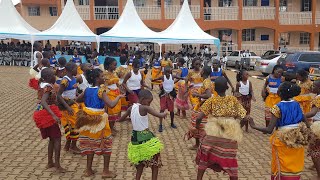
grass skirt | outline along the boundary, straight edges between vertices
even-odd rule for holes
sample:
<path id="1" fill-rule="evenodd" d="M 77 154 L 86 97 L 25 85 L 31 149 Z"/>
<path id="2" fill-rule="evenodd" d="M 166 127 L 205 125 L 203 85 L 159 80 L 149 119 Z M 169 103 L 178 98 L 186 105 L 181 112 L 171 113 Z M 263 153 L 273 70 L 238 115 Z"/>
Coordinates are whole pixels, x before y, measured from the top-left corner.
<path id="1" fill-rule="evenodd" d="M 163 145 L 158 138 L 153 135 L 149 130 L 146 130 L 142 131 L 133 131 L 131 141 L 128 145 L 128 157 L 130 162 L 134 165 L 138 165 L 141 163 L 145 164 L 145 166 L 161 166 L 162 164 L 160 158 L 160 152 L 163 148 Z"/>
<path id="2" fill-rule="evenodd" d="M 311 126 L 310 128 L 312 132 L 311 134 L 310 141 L 308 149 L 308 156 L 310 156 L 314 159 L 319 159 L 320 157 L 320 121 L 315 121 Z"/>

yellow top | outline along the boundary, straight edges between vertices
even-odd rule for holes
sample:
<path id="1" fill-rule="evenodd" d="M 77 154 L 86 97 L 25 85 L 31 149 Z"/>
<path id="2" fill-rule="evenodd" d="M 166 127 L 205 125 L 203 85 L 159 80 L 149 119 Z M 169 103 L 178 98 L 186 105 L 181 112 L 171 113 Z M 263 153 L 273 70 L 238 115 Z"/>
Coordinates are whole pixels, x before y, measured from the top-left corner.
<path id="1" fill-rule="evenodd" d="M 161 63 L 161 67 L 163 67 L 163 68 L 167 66 L 173 67 L 172 61 L 170 60 L 162 60 Z"/>
<path id="2" fill-rule="evenodd" d="M 215 89 L 215 84 L 211 81 L 210 77 L 204 80 L 202 85 L 199 89 L 199 94 L 201 94 L 206 93 L 204 92 L 208 89 L 210 89 L 212 94 L 215 94 L 216 93 L 214 89 Z"/>
<path id="3" fill-rule="evenodd" d="M 298 81 L 297 83 L 300 87 L 301 88 L 301 92 L 300 95 L 309 94 L 312 92 L 312 84 L 313 84 L 311 80 L 310 81 L 309 79 L 305 82 Z"/>
<path id="4" fill-rule="evenodd" d="M 130 72 L 130 70 L 129 66 L 126 68 L 125 68 L 121 66 L 119 67 L 115 70 L 116 75 L 121 79 L 124 79 L 125 75 Z"/>
<path id="5" fill-rule="evenodd" d="M 190 80 L 190 83 L 198 84 L 203 82 L 204 81 L 202 77 L 201 76 L 200 70 L 199 72 L 195 72 L 193 69 L 190 73 L 189 71 L 187 78 L 189 82 Z"/>
<path id="6" fill-rule="evenodd" d="M 223 96 L 225 97 L 217 96 L 213 96 L 203 103 L 199 110 L 205 114 L 206 116 L 211 115 L 215 117 L 225 117 L 244 118 L 246 115 L 246 111 L 243 107 L 239 102 L 236 97 L 232 96 Z"/>
<path id="7" fill-rule="evenodd" d="M 110 72 L 106 71 L 104 72 L 105 80 L 105 84 L 107 85 L 118 84 L 120 80 L 119 78 L 115 72 Z"/>

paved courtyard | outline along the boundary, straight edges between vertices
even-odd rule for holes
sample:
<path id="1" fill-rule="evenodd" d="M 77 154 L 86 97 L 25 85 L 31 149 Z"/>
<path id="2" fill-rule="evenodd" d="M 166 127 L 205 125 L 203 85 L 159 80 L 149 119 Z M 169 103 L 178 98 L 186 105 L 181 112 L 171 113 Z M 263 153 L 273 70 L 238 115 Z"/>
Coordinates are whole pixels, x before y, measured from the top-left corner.
<path id="1" fill-rule="evenodd" d="M 81 177 L 86 165 L 86 158 L 78 155 L 62 152 L 61 163 L 63 167 L 67 168 L 68 172 L 64 174 L 56 174 L 53 169 L 46 170 L 45 168 L 47 161 L 47 140 L 42 140 L 39 131 L 36 127 L 32 119 L 32 115 L 36 104 L 36 93 L 27 86 L 29 77 L 28 72 L 30 68 L 22 67 L 16 67 L 0 66 L 0 161 L 0 179 L 20 179 L 42 179 L 71 179 L 75 180 L 82 179 L 101 179 L 101 175 L 103 163 L 102 157 L 95 156 L 93 167 L 99 172 L 92 178 L 85 178 Z M 161 156 L 164 166 L 160 169 L 159 175 L 159 179 L 164 180 L 191 180 L 196 179 L 196 166 L 194 161 L 196 152 L 187 149 L 194 142 L 182 140 L 188 128 L 189 120 L 177 118 L 175 119 L 178 129 L 172 130 L 169 125 L 169 119 L 166 119 L 164 133 L 157 133 L 158 119 L 150 116 L 150 128 L 162 141 L 165 145 L 165 149 L 162 151 Z M 263 179 L 270 179 L 270 167 L 271 147 L 269 144 L 269 135 L 264 135 L 259 132 L 251 130 L 250 133 L 244 133 L 244 140 L 239 146 L 238 160 L 239 166 L 239 178 L 252 180 Z M 128 161 L 127 156 L 127 144 L 130 140 L 131 126 L 130 122 L 116 123 L 116 128 L 120 131 L 114 139 L 110 168 L 118 175 L 115 179 L 134 179 L 135 170 Z M 260 92 L 264 81 L 251 78 L 254 88 L 257 101 L 252 104 L 252 110 L 251 115 L 259 125 L 264 125 L 264 107 Z M 207 170 L 204 179 L 229 179 L 222 173 L 215 173 L 211 170 Z M 155 99 L 151 106 L 159 110 L 159 100 L 156 90 L 154 94 Z M 316 174 L 306 169 L 303 173 L 303 179 L 309 179 Z M 146 169 L 142 178 L 146 180 L 151 179 L 151 169 Z M 233 83 L 235 83 L 235 72 L 227 72 Z M 307 167 L 311 165 L 310 158 L 306 158 L 305 165 Z M 64 144 L 65 138 L 61 144 Z"/>

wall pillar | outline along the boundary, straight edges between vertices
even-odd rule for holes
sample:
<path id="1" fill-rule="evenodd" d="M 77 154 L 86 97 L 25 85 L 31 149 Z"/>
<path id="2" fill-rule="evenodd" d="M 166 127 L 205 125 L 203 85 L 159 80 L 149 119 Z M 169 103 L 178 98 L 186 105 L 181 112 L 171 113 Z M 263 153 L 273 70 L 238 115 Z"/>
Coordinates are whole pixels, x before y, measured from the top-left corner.
<path id="1" fill-rule="evenodd" d="M 238 20 L 242 20 L 242 16 L 243 6 L 243 0 L 238 0 L 238 9 L 239 7 L 238 16 Z"/>
<path id="2" fill-rule="evenodd" d="M 119 17 L 120 17 L 123 11 L 123 0 L 118 0 L 118 9 Z"/>
<path id="3" fill-rule="evenodd" d="M 163 0 L 161 0 L 161 20 L 164 20 L 165 18 L 165 1 Z"/>
<path id="4" fill-rule="evenodd" d="M 204 21 L 204 0 L 200 0 L 200 20 Z"/>
<path id="5" fill-rule="evenodd" d="M 238 48 L 236 49 L 241 50 L 242 46 L 242 29 L 239 29 L 237 32 L 237 42 Z"/>
<path id="6" fill-rule="evenodd" d="M 310 46 L 310 50 L 313 51 L 314 50 L 315 40 L 315 33 L 313 32 L 311 33 L 310 34 L 310 40 L 309 44 Z"/>
<path id="7" fill-rule="evenodd" d="M 275 28 L 274 33 L 274 50 L 278 50 L 279 48 L 279 33 Z"/>
<path id="8" fill-rule="evenodd" d="M 89 5 L 90 20 L 94 20 L 95 18 L 95 14 L 94 16 L 95 12 L 95 8 L 94 10 L 95 4 L 94 0 L 90 0 Z"/>

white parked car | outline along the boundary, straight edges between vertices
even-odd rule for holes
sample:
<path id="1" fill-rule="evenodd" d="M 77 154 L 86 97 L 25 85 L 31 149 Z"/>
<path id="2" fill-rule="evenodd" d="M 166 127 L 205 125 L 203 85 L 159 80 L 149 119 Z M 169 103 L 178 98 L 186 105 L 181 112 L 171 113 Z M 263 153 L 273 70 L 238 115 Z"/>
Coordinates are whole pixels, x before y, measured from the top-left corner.
<path id="1" fill-rule="evenodd" d="M 240 69 L 239 68 L 241 64 L 241 59 L 243 58 L 240 50 L 236 50 L 238 51 L 234 51 L 228 56 L 227 57 L 227 61 L 226 65 L 231 67 L 235 67 L 236 69 Z M 250 56 L 246 58 L 250 58 L 250 68 L 253 68 L 254 69 L 256 62 L 256 61 L 261 59 L 261 57 L 256 55 L 254 52 L 250 52 L 251 56 Z"/>
<path id="2" fill-rule="evenodd" d="M 281 56 L 281 54 L 274 54 L 270 55 L 262 59 L 256 61 L 256 63 L 255 70 L 260 72 L 265 76 L 267 76 L 272 73 L 272 71 L 274 67 L 277 63 L 278 60 Z"/>

